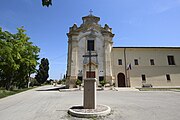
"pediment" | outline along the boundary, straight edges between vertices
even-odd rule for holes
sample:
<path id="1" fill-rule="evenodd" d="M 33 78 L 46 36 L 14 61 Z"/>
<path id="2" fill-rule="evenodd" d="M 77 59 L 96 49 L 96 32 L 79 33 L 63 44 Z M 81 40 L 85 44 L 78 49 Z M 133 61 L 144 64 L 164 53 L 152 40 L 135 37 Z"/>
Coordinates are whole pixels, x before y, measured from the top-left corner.
<path id="1" fill-rule="evenodd" d="M 88 32 L 93 30 L 95 32 L 100 32 L 101 29 L 99 25 L 95 24 L 85 24 L 80 27 L 83 33 L 84 32 Z"/>

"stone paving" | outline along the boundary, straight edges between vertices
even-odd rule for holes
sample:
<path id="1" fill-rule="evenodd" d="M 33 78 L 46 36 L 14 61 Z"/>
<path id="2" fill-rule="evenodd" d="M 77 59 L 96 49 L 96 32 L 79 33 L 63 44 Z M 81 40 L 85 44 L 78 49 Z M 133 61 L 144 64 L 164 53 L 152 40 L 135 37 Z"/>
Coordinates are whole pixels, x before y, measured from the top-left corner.
<path id="1" fill-rule="evenodd" d="M 104 91 L 97 91 L 97 104 L 102 104 L 110 106 L 112 110 L 111 114 L 109 116 L 98 118 L 90 118 L 93 120 L 152 120 L 180 120 L 180 115 L 179 113 L 180 109 L 180 92 L 168 91 L 148 91 L 144 92 L 140 91 L 127 91 L 129 90 L 123 91 L 119 90 L 119 91 L 106 90 Z M 83 97 L 83 91 L 66 91 L 62 92 L 56 91 L 37 91 L 42 90 L 53 86 L 44 86 L 39 88 L 38 88 L 21 93 L 1 99 L 0 100 L 0 120 L 88 120 L 90 119 L 72 117 L 67 114 L 67 110 L 74 105 L 82 105 Z"/>

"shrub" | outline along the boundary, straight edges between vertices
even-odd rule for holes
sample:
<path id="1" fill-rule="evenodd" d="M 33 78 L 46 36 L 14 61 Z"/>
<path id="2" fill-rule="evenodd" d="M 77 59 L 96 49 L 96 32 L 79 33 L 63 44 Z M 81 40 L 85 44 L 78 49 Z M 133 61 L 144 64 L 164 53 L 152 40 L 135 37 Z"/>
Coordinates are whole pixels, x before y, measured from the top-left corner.
<path id="1" fill-rule="evenodd" d="M 76 85 L 77 85 L 81 86 L 82 82 L 81 80 L 77 79 L 76 81 Z"/>
<path id="2" fill-rule="evenodd" d="M 103 86 L 107 83 L 106 80 L 101 80 L 103 81 L 100 81 L 101 86 Z"/>

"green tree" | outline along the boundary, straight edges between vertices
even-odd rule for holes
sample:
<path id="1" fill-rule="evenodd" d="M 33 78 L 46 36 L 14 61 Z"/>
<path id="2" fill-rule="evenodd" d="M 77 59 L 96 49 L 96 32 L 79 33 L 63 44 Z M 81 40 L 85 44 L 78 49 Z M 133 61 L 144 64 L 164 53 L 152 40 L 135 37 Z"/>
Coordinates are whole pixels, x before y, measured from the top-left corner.
<path id="1" fill-rule="evenodd" d="M 47 58 L 43 58 L 42 60 L 41 58 L 41 62 L 39 66 L 39 70 L 37 72 L 37 76 L 36 74 L 35 78 L 40 84 L 42 84 L 46 81 L 49 76 L 48 72 L 49 70 L 49 63 Z"/>
<path id="2" fill-rule="evenodd" d="M 49 7 L 49 5 L 52 5 L 52 0 L 42 0 L 42 5 L 45 6 Z"/>
<path id="3" fill-rule="evenodd" d="M 9 90 L 11 87 L 15 86 L 19 88 L 25 87 L 27 85 L 28 79 L 32 73 L 33 73 L 37 70 L 35 69 L 38 62 L 36 61 L 40 58 L 38 58 L 38 54 L 40 50 L 37 46 L 34 46 L 32 42 L 28 41 L 31 39 L 25 34 L 25 31 L 22 26 L 21 28 L 16 29 L 19 31 L 17 33 L 13 34 L 7 31 L 2 31 L 2 28 L 0 28 L 0 75 L 0 83 L 1 87 L 4 87 Z"/>

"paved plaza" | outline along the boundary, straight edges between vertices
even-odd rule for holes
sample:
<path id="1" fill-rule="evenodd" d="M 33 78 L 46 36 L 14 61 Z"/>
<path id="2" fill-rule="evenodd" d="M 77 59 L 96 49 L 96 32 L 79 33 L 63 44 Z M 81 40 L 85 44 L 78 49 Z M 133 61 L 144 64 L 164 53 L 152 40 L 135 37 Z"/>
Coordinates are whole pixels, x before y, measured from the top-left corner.
<path id="1" fill-rule="evenodd" d="M 113 109 L 109 116 L 98 118 L 92 118 L 90 119 L 105 120 L 180 120 L 180 113 L 179 115 L 180 108 L 180 92 L 166 91 L 148 91 L 144 92 L 140 91 L 118 91 L 107 90 L 103 91 L 97 91 L 97 104 L 104 104 L 109 106 Z M 54 91 L 43 91 L 43 90 L 53 86 L 44 86 L 35 89 L 20 93 L 15 95 L 0 99 L 0 120 L 84 120 L 84 118 L 76 118 L 67 114 L 67 109 L 74 105 L 82 105 L 83 97 L 83 91 L 68 91 L 64 92 Z"/>

